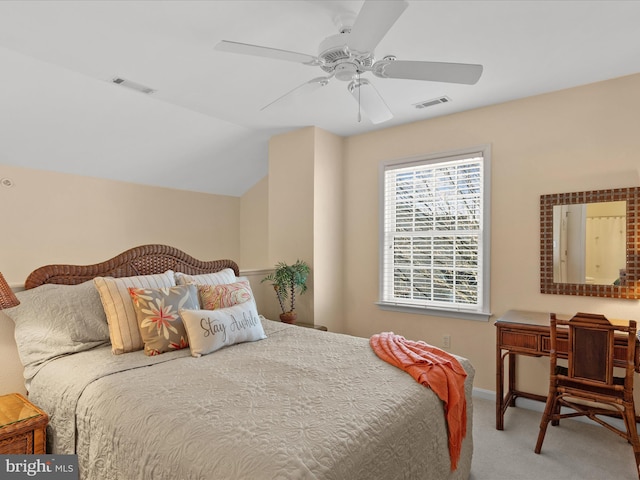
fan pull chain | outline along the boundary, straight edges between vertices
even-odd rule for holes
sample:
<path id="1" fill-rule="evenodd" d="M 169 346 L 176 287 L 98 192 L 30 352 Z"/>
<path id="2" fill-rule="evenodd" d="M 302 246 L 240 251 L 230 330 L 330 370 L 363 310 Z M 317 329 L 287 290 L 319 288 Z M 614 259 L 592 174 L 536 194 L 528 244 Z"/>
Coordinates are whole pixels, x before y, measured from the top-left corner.
<path id="1" fill-rule="evenodd" d="M 361 96 L 360 83 L 360 74 L 358 73 L 356 78 L 357 78 L 358 98 L 358 114 L 357 119 L 358 123 L 360 123 L 362 118 L 361 115 L 361 101 L 360 94 Z"/>

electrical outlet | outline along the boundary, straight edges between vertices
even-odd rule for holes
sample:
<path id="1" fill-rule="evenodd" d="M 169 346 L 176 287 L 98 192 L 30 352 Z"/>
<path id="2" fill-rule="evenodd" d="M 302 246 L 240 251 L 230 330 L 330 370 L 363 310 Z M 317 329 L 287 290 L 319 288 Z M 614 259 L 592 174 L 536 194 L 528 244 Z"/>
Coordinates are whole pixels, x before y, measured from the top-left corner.
<path id="1" fill-rule="evenodd" d="M 450 348 L 451 344 L 451 335 L 447 334 L 444 334 L 442 338 L 442 344 L 444 348 Z"/>

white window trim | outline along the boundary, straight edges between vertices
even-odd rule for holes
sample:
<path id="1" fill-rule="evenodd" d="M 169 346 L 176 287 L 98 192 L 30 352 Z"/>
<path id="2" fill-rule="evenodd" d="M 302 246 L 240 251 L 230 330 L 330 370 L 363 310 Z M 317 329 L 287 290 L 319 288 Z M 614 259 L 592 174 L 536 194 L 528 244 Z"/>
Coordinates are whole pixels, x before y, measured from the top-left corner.
<path id="1" fill-rule="evenodd" d="M 481 153 L 483 157 L 483 225 L 481 238 L 482 244 L 482 305 L 480 310 L 474 310 L 429 306 L 420 306 L 379 300 L 376 304 L 383 310 L 395 311 L 441 317 L 447 317 L 471 320 L 488 321 L 491 316 L 490 307 L 490 287 L 491 245 L 490 241 L 491 219 L 491 144 L 485 144 L 478 146 L 452 151 L 441 152 L 391 160 L 381 163 L 379 173 L 379 299 L 383 299 L 384 277 L 384 252 L 385 172 L 389 167 L 403 165 L 409 166 L 413 163 L 420 163 L 453 157 L 466 156 Z"/>

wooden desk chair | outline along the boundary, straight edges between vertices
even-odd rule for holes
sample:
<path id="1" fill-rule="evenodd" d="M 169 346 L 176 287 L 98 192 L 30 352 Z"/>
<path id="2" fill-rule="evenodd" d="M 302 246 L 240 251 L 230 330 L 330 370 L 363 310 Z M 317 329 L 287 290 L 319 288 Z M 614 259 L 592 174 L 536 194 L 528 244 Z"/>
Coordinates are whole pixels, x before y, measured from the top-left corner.
<path id="1" fill-rule="evenodd" d="M 638 437 L 633 393 L 634 365 L 636 342 L 636 321 L 630 320 L 628 326 L 614 326 L 602 315 L 578 313 L 569 321 L 557 320 L 555 314 L 551 314 L 550 377 L 550 387 L 534 453 L 540 453 L 548 424 L 558 425 L 560 419 L 581 416 L 585 416 L 626 439 L 632 445 L 638 469 L 640 466 L 640 441 Z M 614 337 L 616 331 L 625 333 L 628 339 L 626 346 L 626 364 L 624 377 L 614 377 Z M 566 326 L 568 330 L 567 367 L 557 366 L 557 326 Z M 626 430 L 622 430 L 604 420 L 603 416 L 617 416 L 624 420 Z M 561 407 L 568 407 L 572 411 L 561 413 Z"/>

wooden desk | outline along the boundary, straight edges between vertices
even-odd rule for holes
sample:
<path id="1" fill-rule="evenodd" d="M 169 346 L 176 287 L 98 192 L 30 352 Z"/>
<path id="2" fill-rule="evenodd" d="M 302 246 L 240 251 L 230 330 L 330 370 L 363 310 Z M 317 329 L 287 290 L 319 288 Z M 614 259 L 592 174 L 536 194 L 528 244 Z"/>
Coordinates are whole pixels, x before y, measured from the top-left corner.
<path id="1" fill-rule="evenodd" d="M 521 397 L 546 402 L 546 395 L 538 395 L 516 389 L 516 366 L 515 355 L 521 355 L 537 357 L 550 356 L 550 330 L 549 313 L 527 311 L 509 310 L 495 322 L 497 338 L 496 349 L 496 429 L 503 430 L 504 422 L 504 413 L 509 406 L 515 406 L 516 397 Z M 624 368 L 626 363 L 625 353 L 627 342 L 626 337 L 621 336 L 618 349 L 618 340 L 616 340 L 614 365 Z M 559 327 L 558 332 L 558 358 L 566 358 L 568 334 L 561 332 Z M 507 356 L 509 364 L 508 372 L 508 385 L 506 395 L 504 393 L 504 361 Z M 636 348 L 635 370 L 640 372 L 640 348 Z M 614 325 L 621 320 L 608 319 Z M 571 318 L 567 316 L 557 315 L 558 318 Z"/>

